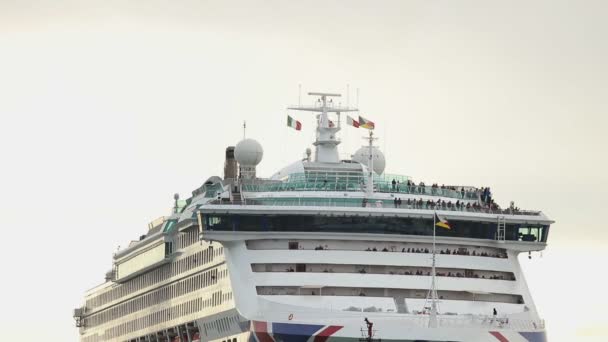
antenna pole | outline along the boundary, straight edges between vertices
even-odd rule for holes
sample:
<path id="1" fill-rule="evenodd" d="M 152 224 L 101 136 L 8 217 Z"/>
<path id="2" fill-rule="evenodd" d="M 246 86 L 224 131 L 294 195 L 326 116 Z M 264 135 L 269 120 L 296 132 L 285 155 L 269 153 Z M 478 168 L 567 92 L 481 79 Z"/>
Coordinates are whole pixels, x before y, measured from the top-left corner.
<path id="1" fill-rule="evenodd" d="M 347 84 L 347 107 L 348 107 L 350 103 L 349 104 L 350 92 L 349 84 Z"/>
<path id="2" fill-rule="evenodd" d="M 243 139 L 247 138 L 246 137 L 246 122 L 244 119 L 243 124 Z"/>
<path id="3" fill-rule="evenodd" d="M 368 148 L 369 146 L 369 154 L 368 159 L 369 157 L 368 168 L 368 182 L 367 195 L 371 197 L 373 194 L 373 140 L 377 139 L 373 137 L 373 130 L 369 130 L 369 135 L 368 139 L 369 143 Z"/>
<path id="4" fill-rule="evenodd" d="M 432 250 L 433 248 L 432 259 L 432 272 L 431 295 L 431 310 L 430 314 L 429 327 L 433 328 L 437 327 L 437 304 L 436 281 L 436 218 L 437 216 L 435 211 L 433 217 L 433 245 Z"/>
<path id="5" fill-rule="evenodd" d="M 387 129 L 385 125 L 384 128 L 384 142 L 383 147 L 385 156 L 385 160 L 387 157 L 386 157 L 388 153 L 387 152 L 386 144 L 387 142 Z"/>

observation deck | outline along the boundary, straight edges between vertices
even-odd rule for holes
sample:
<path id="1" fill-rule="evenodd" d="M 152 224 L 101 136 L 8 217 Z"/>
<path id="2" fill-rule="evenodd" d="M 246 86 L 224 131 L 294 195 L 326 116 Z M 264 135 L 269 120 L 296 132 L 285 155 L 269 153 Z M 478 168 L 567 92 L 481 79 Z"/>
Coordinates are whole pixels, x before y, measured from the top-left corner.
<path id="1" fill-rule="evenodd" d="M 366 178 L 361 172 L 343 172 L 329 171 L 331 172 L 297 173 L 291 174 L 285 181 L 275 181 L 263 180 L 259 183 L 242 184 L 241 192 L 270 192 L 301 191 L 340 191 L 361 192 L 365 190 Z M 480 190 L 474 187 L 468 186 L 432 186 L 409 184 L 412 178 L 402 175 L 385 174 L 380 176 L 374 175 L 374 192 L 383 193 L 406 194 L 434 196 L 451 198 L 459 200 L 480 200 Z"/>

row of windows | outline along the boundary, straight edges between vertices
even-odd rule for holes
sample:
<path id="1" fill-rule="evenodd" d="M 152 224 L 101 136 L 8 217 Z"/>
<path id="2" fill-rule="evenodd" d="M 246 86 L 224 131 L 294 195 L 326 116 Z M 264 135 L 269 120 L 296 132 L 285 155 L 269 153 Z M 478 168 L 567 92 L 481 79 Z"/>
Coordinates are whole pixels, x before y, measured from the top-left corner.
<path id="1" fill-rule="evenodd" d="M 91 335 L 81 338 L 81 342 L 100 342 L 104 340 L 97 334 L 92 334 L 94 335 Z"/>
<path id="2" fill-rule="evenodd" d="M 404 275 L 427 276 L 431 276 L 431 267 L 401 266 L 369 265 L 352 265 L 330 264 L 251 264 L 252 272 L 299 272 L 348 274 L 349 273 L 372 274 L 397 275 Z M 508 280 L 514 281 L 516 276 L 511 272 L 489 271 L 441 267 L 436 269 L 436 275 L 440 277 L 474 278 L 481 279 Z"/>
<path id="3" fill-rule="evenodd" d="M 208 298 L 204 300 L 201 298 L 197 298 L 170 308 L 160 310 L 142 317 L 129 321 L 105 330 L 104 337 L 106 340 L 111 339 L 143 329 L 179 318 L 180 317 L 198 312 L 205 308 L 217 306 L 223 304 L 228 298 L 232 299 L 232 293 L 224 293 L 217 291 Z"/>
<path id="4" fill-rule="evenodd" d="M 246 242 L 247 248 L 251 250 L 317 250 L 350 251 L 387 252 L 410 253 L 432 253 L 433 244 L 425 243 L 374 241 L 323 240 L 304 240 L 300 241 L 286 240 L 252 240 Z M 498 248 L 474 246 L 463 246 L 451 244 L 437 244 L 436 249 L 436 254 L 444 254 L 501 258 L 508 258 L 506 250 Z"/>
<path id="5" fill-rule="evenodd" d="M 235 316 L 225 317 L 207 323 L 203 323 L 202 328 L 204 333 L 209 336 L 208 330 L 214 329 L 219 332 L 222 333 L 230 332 L 234 326 L 240 333 L 241 330 L 239 326 L 239 320 L 238 316 L 234 315 Z M 200 339 L 200 335 L 197 328 L 194 328 L 196 332 L 192 333 L 192 340 Z M 145 336 L 140 336 L 140 337 L 132 339 L 128 342 L 137 342 L 143 340 L 148 341 Z M 172 341 L 187 341 L 187 334 L 182 332 L 184 337 L 180 340 L 176 336 Z M 228 338 L 221 342 L 238 342 L 237 336 L 232 338 Z M 229 301 L 232 297 L 232 293 L 228 293 L 224 295 L 226 295 Z M 97 341 L 87 341 L 90 342 L 99 342 Z"/>
<path id="6" fill-rule="evenodd" d="M 215 248 L 209 247 L 189 256 L 161 266 L 151 271 L 138 276 L 103 293 L 87 300 L 86 305 L 87 311 L 121 298 L 132 293 L 173 277 L 180 274 L 214 261 L 214 258 L 223 254 L 223 247 Z"/>
<path id="7" fill-rule="evenodd" d="M 205 214 L 202 221 L 204 230 L 235 231 L 290 232 L 328 232 L 347 233 L 395 234 L 433 236 L 434 227 L 434 220 L 427 218 L 376 216 L 332 216 L 310 215 L 269 215 Z M 494 240 L 497 233 L 497 222 L 481 222 L 450 219 L 451 229 L 436 229 L 436 235 L 443 237 L 456 237 Z M 549 229 L 549 225 L 505 223 L 505 240 L 516 241 L 537 241 L 546 242 Z"/>
<path id="8" fill-rule="evenodd" d="M 181 250 L 199 241 L 199 236 L 198 229 L 195 228 L 184 231 L 181 233 L 176 237 L 177 244 Z"/>
<path id="9" fill-rule="evenodd" d="M 202 324 L 203 331 L 206 336 L 210 336 L 210 330 L 215 330 L 219 333 L 223 333 L 231 331 L 231 325 L 238 325 L 239 320 L 237 316 L 232 316 L 228 317 L 221 318 L 212 322 Z"/>
<path id="10" fill-rule="evenodd" d="M 92 327 L 103 324 L 107 322 L 130 314 L 146 308 L 206 287 L 217 284 L 218 280 L 218 269 L 214 269 L 189 277 L 162 288 L 150 292 L 98 313 L 86 318 L 86 327 Z M 224 273 L 220 271 L 220 276 Z"/>
<path id="11" fill-rule="evenodd" d="M 258 295 L 282 295 L 305 296 L 349 296 L 378 297 L 404 298 L 425 299 L 429 289 L 403 289 L 381 288 L 330 287 L 308 288 L 296 287 L 258 286 L 257 291 Z M 494 302 L 518 304 L 525 304 L 521 295 L 517 295 L 497 293 L 473 293 L 466 291 L 437 290 L 439 299 L 446 300 L 476 301 L 479 302 Z"/>

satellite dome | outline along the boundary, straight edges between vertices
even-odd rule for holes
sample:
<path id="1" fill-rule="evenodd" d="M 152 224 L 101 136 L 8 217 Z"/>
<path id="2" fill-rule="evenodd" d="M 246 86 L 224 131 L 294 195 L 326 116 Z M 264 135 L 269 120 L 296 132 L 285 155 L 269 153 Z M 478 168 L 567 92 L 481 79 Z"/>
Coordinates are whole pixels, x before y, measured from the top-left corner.
<path id="1" fill-rule="evenodd" d="M 383 173 L 385 168 L 385 155 L 376 147 L 372 147 L 373 169 L 374 172 L 379 175 Z M 357 150 L 353 156 L 352 154 L 352 160 L 360 163 L 364 165 L 368 166 L 369 156 L 369 147 L 364 146 Z"/>
<path id="2" fill-rule="evenodd" d="M 236 146 L 234 152 L 235 157 L 238 163 L 243 166 L 248 166 L 253 167 L 260 163 L 262 159 L 263 155 L 263 151 L 262 147 L 259 142 L 253 139 L 248 139 L 241 140 Z"/>

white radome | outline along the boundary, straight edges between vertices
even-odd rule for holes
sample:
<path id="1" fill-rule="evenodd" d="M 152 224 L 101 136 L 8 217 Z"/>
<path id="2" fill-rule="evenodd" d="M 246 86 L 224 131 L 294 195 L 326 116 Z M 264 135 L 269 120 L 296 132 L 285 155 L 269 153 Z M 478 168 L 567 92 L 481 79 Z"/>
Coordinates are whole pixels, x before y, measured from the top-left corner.
<path id="1" fill-rule="evenodd" d="M 236 159 L 239 164 L 243 166 L 254 166 L 258 165 L 261 161 L 263 156 L 263 149 L 260 143 L 253 139 L 248 138 L 241 141 L 236 145 L 234 153 Z"/>
<path id="2" fill-rule="evenodd" d="M 373 166 L 373 170 L 376 174 L 381 175 L 384 171 L 386 165 L 385 156 L 377 147 L 372 147 Z M 358 149 L 352 156 L 352 160 L 360 163 L 368 167 L 369 155 L 369 147 L 364 146 Z"/>

